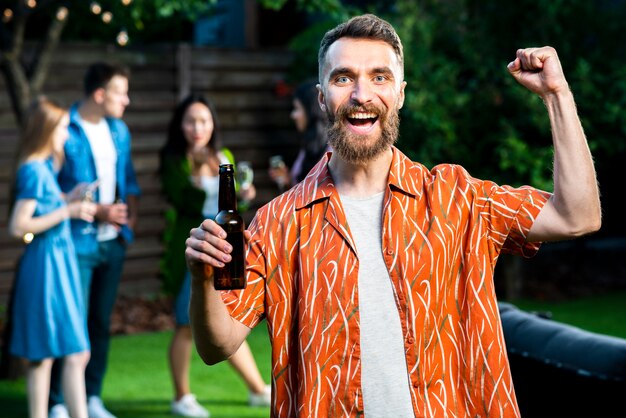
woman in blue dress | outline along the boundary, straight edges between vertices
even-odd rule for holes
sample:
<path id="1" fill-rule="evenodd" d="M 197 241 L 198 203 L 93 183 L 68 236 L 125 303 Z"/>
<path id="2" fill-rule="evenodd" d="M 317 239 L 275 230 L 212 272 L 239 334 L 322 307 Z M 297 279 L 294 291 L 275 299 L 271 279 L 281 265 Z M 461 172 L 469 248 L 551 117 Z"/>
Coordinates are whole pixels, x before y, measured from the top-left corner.
<path id="1" fill-rule="evenodd" d="M 87 411 L 84 372 L 89 356 L 89 343 L 86 328 L 85 306 L 82 299 L 76 255 L 69 228 L 69 217 L 92 221 L 96 205 L 78 199 L 66 203 L 56 180 L 56 172 L 61 163 L 69 119 L 67 111 L 45 98 L 39 98 L 29 111 L 18 149 L 13 196 L 13 205 L 9 226 L 10 234 L 23 239 L 26 244 L 17 272 L 12 317 L 13 325 L 9 348 L 12 355 L 25 359 L 29 363 L 26 374 L 29 417 L 48 417 L 48 397 L 51 369 L 54 359 L 63 358 L 63 386 L 69 412 L 73 418 L 87 418 Z"/>

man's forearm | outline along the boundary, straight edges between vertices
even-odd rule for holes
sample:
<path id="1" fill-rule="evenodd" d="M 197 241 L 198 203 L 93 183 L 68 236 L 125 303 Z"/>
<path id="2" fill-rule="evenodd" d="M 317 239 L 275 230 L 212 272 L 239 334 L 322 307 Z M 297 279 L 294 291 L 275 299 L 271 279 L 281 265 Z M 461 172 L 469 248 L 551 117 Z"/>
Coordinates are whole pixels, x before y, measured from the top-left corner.
<path id="1" fill-rule="evenodd" d="M 198 353 L 205 363 L 212 364 L 222 361 L 234 354 L 251 330 L 244 325 L 232 318 L 221 297 L 221 292 L 214 289 L 212 281 L 205 278 L 192 278 L 191 298 L 189 310 L 192 333 Z"/>
<path id="2" fill-rule="evenodd" d="M 601 221 L 601 213 L 598 188 L 593 160 L 577 112 L 573 96 L 570 91 L 546 96 L 544 99 L 550 118 L 554 143 L 554 192 L 553 201 L 556 210 L 569 224 L 572 235 L 576 236 L 597 230 Z"/>

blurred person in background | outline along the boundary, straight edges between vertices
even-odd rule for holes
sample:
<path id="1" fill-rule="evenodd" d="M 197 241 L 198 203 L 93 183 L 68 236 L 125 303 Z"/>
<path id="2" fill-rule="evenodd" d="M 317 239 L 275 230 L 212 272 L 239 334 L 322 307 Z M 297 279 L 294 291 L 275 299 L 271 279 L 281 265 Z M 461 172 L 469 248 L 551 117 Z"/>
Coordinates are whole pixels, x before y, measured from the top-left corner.
<path id="1" fill-rule="evenodd" d="M 129 103 L 129 70 L 125 67 L 102 62 L 95 62 L 88 67 L 84 77 L 84 98 L 70 107 L 70 136 L 65 145 L 65 160 L 58 177 L 61 188 L 65 193 L 81 183 L 98 184 L 91 197 L 97 206 L 95 222 L 90 223 L 75 219 L 71 224 L 72 235 L 76 246 L 83 293 L 87 307 L 87 318 L 89 337 L 91 345 L 91 357 L 85 373 L 89 413 L 90 418 L 115 418 L 105 407 L 101 398 L 102 388 L 107 366 L 110 343 L 110 323 L 125 260 L 127 245 L 133 241 L 137 218 L 139 189 L 131 157 L 131 136 L 128 128 L 122 118 Z M 58 373 L 53 370 L 51 386 L 51 418 L 67 418 L 67 413 L 63 403 Z"/>
<path id="2" fill-rule="evenodd" d="M 311 80 L 300 83 L 294 91 L 292 102 L 293 107 L 290 115 L 300 136 L 300 148 L 295 160 L 290 169 L 284 164 L 269 167 L 270 178 L 278 185 L 281 190 L 285 190 L 301 181 L 322 157 L 326 151 L 330 150 L 327 141 L 326 127 L 328 122 L 326 114 L 321 109 L 318 103 L 318 97 L 317 80 Z"/>
<path id="3" fill-rule="evenodd" d="M 175 295 L 175 316 L 176 326 L 169 349 L 169 363 L 174 389 L 174 399 L 171 404 L 172 414 L 188 417 L 208 417 L 209 413 L 197 400 L 190 388 L 189 375 L 193 343 L 189 320 L 190 277 L 185 264 L 185 242 L 191 229 L 204 219 L 213 219 L 218 211 L 219 164 L 235 164 L 234 157 L 230 150 L 220 145 L 216 113 L 211 102 L 201 94 L 190 94 L 175 107 L 169 127 L 167 139 L 160 153 L 160 177 L 163 191 L 171 207 L 167 213 L 167 225 L 165 233 L 165 251 L 161 264 L 161 274 L 166 292 Z M 270 386 L 263 381 L 249 346 L 245 341 L 238 351 L 229 358 L 229 362 L 249 387 L 249 405 L 254 406 L 269 406 Z M 252 184 L 244 188 L 237 186 L 239 202 L 251 202 L 257 193 Z"/>
<path id="4" fill-rule="evenodd" d="M 26 359 L 28 363 L 26 376 L 29 417 L 48 418 L 48 401 L 52 366 L 56 359 L 62 359 L 62 383 L 71 417 L 88 418 L 84 374 L 89 357 L 89 345 L 85 317 L 85 309 L 75 249 L 70 230 L 70 218 L 92 221 L 96 210 L 95 204 L 75 199 L 66 202 L 55 177 L 63 160 L 63 147 L 68 137 L 69 112 L 43 96 L 31 105 L 19 144 L 13 190 L 13 205 L 8 228 L 12 235 L 23 240 L 26 244 L 17 272 L 13 300 L 10 351 L 12 355 Z"/>

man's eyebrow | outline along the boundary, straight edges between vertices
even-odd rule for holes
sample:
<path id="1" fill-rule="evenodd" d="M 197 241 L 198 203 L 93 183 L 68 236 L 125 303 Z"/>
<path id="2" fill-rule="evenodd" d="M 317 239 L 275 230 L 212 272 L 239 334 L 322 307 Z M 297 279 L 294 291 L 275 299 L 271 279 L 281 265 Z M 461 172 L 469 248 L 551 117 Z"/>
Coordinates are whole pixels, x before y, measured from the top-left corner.
<path id="1" fill-rule="evenodd" d="M 329 79 L 333 79 L 340 75 L 350 75 L 354 74 L 354 71 L 348 67 L 339 67 L 332 70 L 329 74 Z M 375 67 L 368 72 L 371 74 L 378 74 L 393 75 L 393 72 L 390 67 L 386 66 L 381 67 Z"/>
<path id="2" fill-rule="evenodd" d="M 386 67 L 380 67 L 374 68 L 371 72 L 371 73 L 378 74 L 393 74 L 393 72 L 390 67 L 384 66 Z"/>
<path id="3" fill-rule="evenodd" d="M 333 79 L 339 75 L 348 74 L 352 74 L 353 72 L 350 68 L 346 67 L 340 67 L 333 69 L 329 74 L 329 79 Z"/>

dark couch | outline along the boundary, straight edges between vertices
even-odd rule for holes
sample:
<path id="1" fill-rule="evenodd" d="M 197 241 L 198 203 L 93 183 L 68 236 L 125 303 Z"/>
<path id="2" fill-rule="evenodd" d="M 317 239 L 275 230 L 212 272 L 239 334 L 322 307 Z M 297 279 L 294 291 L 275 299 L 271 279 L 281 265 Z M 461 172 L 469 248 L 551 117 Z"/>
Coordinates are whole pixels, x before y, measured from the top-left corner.
<path id="1" fill-rule="evenodd" d="M 499 307 L 516 394 L 523 418 L 539 418 L 584 417 L 589 418 L 626 417 L 626 340 L 590 332 L 543 317 L 539 315 L 522 311 L 513 305 L 505 302 L 500 302 Z"/>

